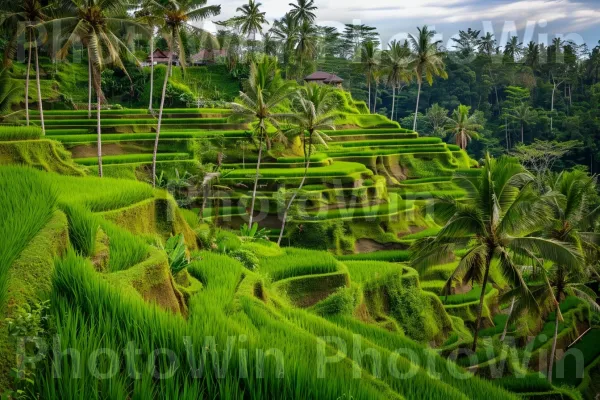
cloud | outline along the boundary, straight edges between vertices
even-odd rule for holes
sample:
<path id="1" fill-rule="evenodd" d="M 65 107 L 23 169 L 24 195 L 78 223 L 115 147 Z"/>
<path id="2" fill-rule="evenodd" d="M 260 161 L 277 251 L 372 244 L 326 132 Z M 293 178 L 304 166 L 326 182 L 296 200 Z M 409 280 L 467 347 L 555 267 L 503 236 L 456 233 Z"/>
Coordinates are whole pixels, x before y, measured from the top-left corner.
<path id="1" fill-rule="evenodd" d="M 513 22 L 517 29 L 524 30 L 532 22 L 537 23 L 537 30 L 545 28 L 548 35 L 573 33 L 578 34 L 588 30 L 599 30 L 600 11 L 597 6 L 597 0 L 490 0 L 486 1 L 472 0 L 370 0 L 366 2 L 357 0 L 315 0 L 319 25 L 342 27 L 346 23 L 364 23 L 376 27 L 385 39 L 403 32 L 414 31 L 416 27 L 424 24 L 435 25 L 448 38 L 467 26 L 482 30 L 484 21 L 490 21 L 496 26 L 503 27 L 506 21 Z M 290 8 L 288 4 L 291 0 L 262 0 L 262 10 L 267 13 L 267 18 L 272 21 L 284 15 Z M 223 20 L 235 15 L 235 9 L 244 3 L 244 0 L 220 0 L 222 7 L 222 14 L 216 19 Z M 210 0 L 208 2 L 219 3 L 219 0 Z"/>

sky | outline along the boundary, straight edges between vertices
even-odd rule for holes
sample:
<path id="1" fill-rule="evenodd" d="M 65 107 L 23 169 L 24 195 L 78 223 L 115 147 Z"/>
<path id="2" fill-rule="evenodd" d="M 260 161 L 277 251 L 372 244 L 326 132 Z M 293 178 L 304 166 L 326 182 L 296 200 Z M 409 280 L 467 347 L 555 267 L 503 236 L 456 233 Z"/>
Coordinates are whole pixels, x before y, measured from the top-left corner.
<path id="1" fill-rule="evenodd" d="M 393 39 L 405 39 L 408 33 L 415 33 L 417 26 L 428 25 L 438 32 L 438 38 L 446 47 L 451 47 L 451 39 L 460 30 L 469 28 L 494 33 L 497 40 L 502 44 L 507 38 L 516 34 L 524 44 L 532 40 L 536 42 L 550 42 L 557 35 L 580 44 L 586 42 L 590 48 L 598 44 L 600 37 L 600 0 L 405 0 L 315 0 L 315 4 L 319 9 L 317 13 L 317 24 L 342 28 L 347 23 L 364 24 L 377 27 L 383 44 Z M 270 21 L 281 17 L 290 9 L 289 0 L 259 0 L 262 4 L 262 9 Z M 222 14 L 212 20 L 224 20 L 234 15 L 236 8 L 244 4 L 246 0 L 208 0 L 208 4 L 222 4 Z M 209 30 L 215 30 L 209 22 L 205 27 Z"/>

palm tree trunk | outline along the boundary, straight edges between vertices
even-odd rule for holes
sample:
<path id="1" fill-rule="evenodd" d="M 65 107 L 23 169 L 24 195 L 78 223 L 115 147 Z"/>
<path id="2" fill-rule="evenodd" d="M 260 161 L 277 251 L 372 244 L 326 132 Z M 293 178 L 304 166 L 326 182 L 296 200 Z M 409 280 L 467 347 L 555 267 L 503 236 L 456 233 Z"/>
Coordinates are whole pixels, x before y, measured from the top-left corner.
<path id="1" fill-rule="evenodd" d="M 413 131 L 415 131 L 416 133 L 417 127 L 417 118 L 419 105 L 421 88 L 422 83 L 420 80 L 418 83 L 418 92 L 416 104 L 414 119 L 413 127 Z"/>
<path id="2" fill-rule="evenodd" d="M 395 95 L 396 97 L 395 89 L 395 85 L 393 85 L 392 90 L 393 91 L 392 98 L 392 103 L 391 118 L 389 118 L 393 121 L 394 121 L 394 117 L 395 103 Z"/>
<path id="3" fill-rule="evenodd" d="M 489 249 L 486 261 L 486 267 L 482 284 L 482 289 L 479 302 L 476 325 L 474 334 L 474 338 L 472 347 L 472 351 L 475 352 L 477 349 L 477 343 L 479 336 L 479 331 L 481 327 L 481 322 L 484 302 L 485 300 L 486 289 L 489 277 L 493 249 Z"/>
<path id="4" fill-rule="evenodd" d="M 31 58 L 32 48 L 31 39 L 31 35 L 30 31 L 28 36 L 29 40 L 29 45 L 27 69 L 25 83 L 25 100 L 26 122 L 27 127 L 30 125 L 29 102 L 29 84 L 30 78 Z"/>
<path id="5" fill-rule="evenodd" d="M 524 123 L 522 123 L 521 126 L 521 142 L 523 145 L 524 141 Z"/>
<path id="6" fill-rule="evenodd" d="M 554 104 L 555 92 L 556 88 L 556 84 L 555 83 L 552 90 L 551 109 L 551 116 L 550 120 L 551 124 L 550 129 L 551 127 L 551 133 L 553 130 L 553 118 Z"/>
<path id="7" fill-rule="evenodd" d="M 37 89 L 38 105 L 40 116 L 40 120 L 42 131 L 42 135 L 45 135 L 45 127 L 43 109 L 41 89 L 40 80 L 39 66 L 38 49 L 36 45 L 35 50 L 35 61 L 36 77 Z"/>
<path id="8" fill-rule="evenodd" d="M 91 112 L 92 92 L 92 79 L 93 81 L 92 72 L 92 62 L 90 56 L 90 51 L 88 47 L 88 119 L 92 118 L 91 117 Z"/>
<path id="9" fill-rule="evenodd" d="M 552 382 L 552 376 L 554 364 L 556 350 L 557 344 L 558 331 L 559 321 L 559 305 L 557 305 L 555 321 L 555 330 L 553 339 L 553 343 L 550 357 L 548 371 L 548 379 L 551 384 Z"/>
<path id="10" fill-rule="evenodd" d="M 303 144 L 305 160 L 305 169 L 303 177 L 296 192 L 292 195 L 285 208 L 282 220 L 282 224 L 280 232 L 278 239 L 277 244 L 280 245 L 282 240 L 286 224 L 287 216 L 290 208 L 297 195 L 301 190 L 307 178 L 308 169 L 309 169 L 311 153 L 312 145 L 312 132 L 309 133 L 309 145 L 308 153 L 307 155 L 305 139 L 303 137 Z"/>
<path id="11" fill-rule="evenodd" d="M 508 317 L 506 321 L 502 336 L 501 337 L 500 341 L 503 342 L 504 342 L 505 338 L 506 337 L 509 325 L 509 322 L 512 316 L 513 310 L 514 312 L 514 308 L 516 301 L 516 297 L 513 297 L 512 299 L 511 306 L 509 312 Z"/>
<path id="12" fill-rule="evenodd" d="M 371 81 L 369 77 L 368 79 L 368 107 L 370 113 L 371 111 Z"/>
<path id="13" fill-rule="evenodd" d="M 173 51 L 171 50 L 172 46 L 169 46 L 169 58 L 163 84 L 158 120 L 153 152 L 152 163 L 152 179 L 153 187 L 157 186 L 156 185 L 156 162 L 161 125 L 167 86 L 170 73 L 172 66 Z"/>
<path id="14" fill-rule="evenodd" d="M 97 138 L 98 160 L 98 172 L 100 177 L 104 176 L 103 175 L 102 156 L 102 152 L 101 129 L 101 95 L 99 90 L 97 96 Z"/>
<path id="15" fill-rule="evenodd" d="M 258 158 L 254 183 L 252 196 L 251 203 L 251 207 L 249 213 L 249 227 L 252 227 L 254 210 L 258 181 L 259 177 L 261 160 L 262 156 L 263 140 L 263 136 L 264 132 L 260 132 L 259 147 Z"/>
<path id="16" fill-rule="evenodd" d="M 153 40 L 154 34 L 154 27 L 151 27 L 150 49 L 150 63 L 151 61 L 150 70 L 150 84 L 149 105 L 149 111 L 152 111 L 153 107 L 153 100 L 154 66 L 154 56 L 153 58 L 154 46 Z"/>
<path id="17" fill-rule="evenodd" d="M 374 90 L 373 107 L 373 114 L 375 114 L 376 113 L 377 99 L 378 86 L 378 82 L 376 81 Z"/>

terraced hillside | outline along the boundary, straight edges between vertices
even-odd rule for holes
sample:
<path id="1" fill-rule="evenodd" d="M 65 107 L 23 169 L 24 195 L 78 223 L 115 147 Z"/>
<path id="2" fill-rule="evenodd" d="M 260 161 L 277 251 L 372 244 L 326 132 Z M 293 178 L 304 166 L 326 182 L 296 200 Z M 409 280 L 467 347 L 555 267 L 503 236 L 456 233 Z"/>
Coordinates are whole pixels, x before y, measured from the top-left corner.
<path id="1" fill-rule="evenodd" d="M 415 211 L 434 195 L 461 196 L 461 191 L 450 181 L 454 170 L 472 167 L 473 163 L 458 147 L 444 143 L 438 138 L 424 137 L 403 128 L 379 115 L 358 114 L 358 107 L 351 113 L 339 113 L 336 130 L 325 133 L 332 138 L 327 147 L 316 145 L 303 192 L 297 197 L 287 237 L 289 244 L 298 243 L 324 227 L 326 237 L 320 246 L 335 247 L 340 253 L 378 249 L 382 245 L 398 249 L 406 247 L 406 241 L 403 237 L 435 226 Z M 196 192 L 207 196 L 202 216 L 210 220 L 218 212 L 221 224 L 236 228 L 244 222 L 256 170 L 256 146 L 251 140 L 251 126 L 232 123 L 230 109 L 167 109 L 161 131 L 157 170 L 168 178 L 186 173 L 200 175 L 201 163 L 219 164 L 218 190 L 204 191 L 196 187 Z M 148 181 L 157 119 L 145 110 L 108 110 L 102 112 L 103 163 L 105 175 Z M 290 149 L 274 144 L 263 159 L 260 170 L 257 218 L 262 226 L 270 228 L 272 236 L 278 234 L 284 196 L 297 187 L 304 173 L 304 162 L 300 144 L 295 142 Z M 47 138 L 62 142 L 78 163 L 89 167 L 92 172 L 96 163 L 96 117 L 88 118 L 85 111 L 50 111 L 46 113 Z M 332 236 L 332 228 L 342 223 L 347 234 L 344 240 Z M 198 201 L 190 207 L 200 212 L 201 205 Z"/>

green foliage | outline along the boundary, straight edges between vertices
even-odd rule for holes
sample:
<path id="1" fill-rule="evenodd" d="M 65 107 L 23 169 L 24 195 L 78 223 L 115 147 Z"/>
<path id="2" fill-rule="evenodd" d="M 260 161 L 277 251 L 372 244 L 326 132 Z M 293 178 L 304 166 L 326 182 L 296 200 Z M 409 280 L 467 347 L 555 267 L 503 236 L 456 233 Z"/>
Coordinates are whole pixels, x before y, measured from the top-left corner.
<path id="1" fill-rule="evenodd" d="M 410 250 L 381 250 L 376 252 L 368 253 L 349 254 L 345 255 L 337 256 L 338 259 L 343 261 L 348 260 L 354 261 L 365 260 L 381 261 L 392 262 L 405 262 L 410 260 Z"/>
<path id="2" fill-rule="evenodd" d="M 42 132 L 40 127 L 34 126 L 0 126 L 0 141 L 32 140 L 40 139 L 42 136 Z"/>
<path id="3" fill-rule="evenodd" d="M 318 303 L 311 307 L 311 311 L 312 311 L 321 316 L 344 315 L 350 315 L 356 306 L 359 298 L 359 292 L 357 287 L 341 287 L 334 293 Z"/>
<path id="4" fill-rule="evenodd" d="M 56 208 L 57 200 L 57 190 L 41 177 L 40 173 L 29 168 L 19 167 L 0 167 L 0 209 L 3 215 L 3 221 L 0 227 L 0 237 L 2 237 L 3 244 L 0 248 L 0 308 L 4 307 L 8 282 L 8 270 L 23 250 L 35 236 L 50 220 Z"/>
<path id="5" fill-rule="evenodd" d="M 78 205 L 70 205 L 66 204 L 61 206 L 61 208 L 65 213 L 67 215 L 69 227 L 69 236 L 71 243 L 76 251 L 84 257 L 90 257 L 94 256 L 96 249 L 96 239 L 100 225 L 99 219 L 94 215 Z"/>
<path id="6" fill-rule="evenodd" d="M 103 157 L 103 163 L 108 165 L 113 164 L 138 163 L 143 162 L 148 162 L 152 161 L 152 154 L 124 154 L 126 155 L 106 156 Z M 186 160 L 190 158 L 189 153 L 161 153 L 157 155 L 157 161 Z M 83 165 L 93 166 L 98 164 L 98 157 L 89 157 L 87 158 L 80 158 L 76 159 L 76 162 Z"/>
<path id="7" fill-rule="evenodd" d="M 260 263 L 258 257 L 250 250 L 246 248 L 241 248 L 234 251 L 229 252 L 229 256 L 237 260 L 249 270 L 254 271 L 258 269 Z"/>
<path id="8" fill-rule="evenodd" d="M 267 275 L 274 281 L 276 281 L 297 276 L 332 273 L 338 271 L 339 265 L 335 258 L 329 254 L 322 252 L 312 250 L 293 248 L 286 248 L 283 255 L 261 258 L 261 273 Z"/>
<path id="9" fill-rule="evenodd" d="M 268 239 L 269 230 L 265 228 L 259 228 L 258 223 L 254 223 L 251 228 L 247 225 L 249 224 L 245 224 L 240 227 L 240 237 L 251 240 L 262 239 Z"/>
<path id="10" fill-rule="evenodd" d="M 480 286 L 474 286 L 473 289 L 466 293 L 462 294 L 448 295 L 449 296 L 441 295 L 440 297 L 442 301 L 445 305 L 454 305 L 465 304 L 479 301 L 481 295 L 482 289 Z M 490 293 L 493 288 L 491 284 L 486 285 L 486 294 Z"/>
<path id="11" fill-rule="evenodd" d="M 186 268 L 187 268 L 191 261 L 187 255 L 187 249 L 184 240 L 184 235 L 180 233 L 176 235 L 169 238 L 164 245 L 164 249 L 167 254 L 168 258 L 169 265 L 171 269 L 173 276 Z"/>

